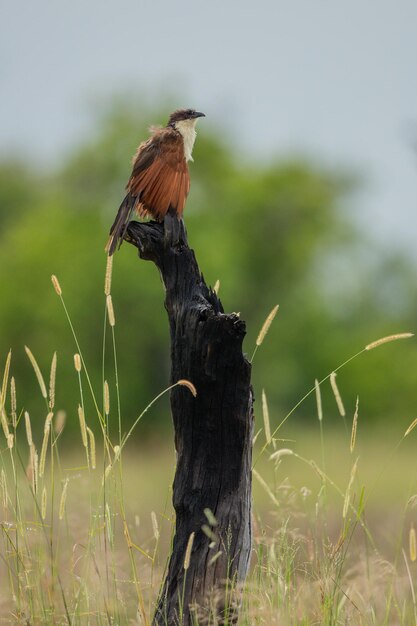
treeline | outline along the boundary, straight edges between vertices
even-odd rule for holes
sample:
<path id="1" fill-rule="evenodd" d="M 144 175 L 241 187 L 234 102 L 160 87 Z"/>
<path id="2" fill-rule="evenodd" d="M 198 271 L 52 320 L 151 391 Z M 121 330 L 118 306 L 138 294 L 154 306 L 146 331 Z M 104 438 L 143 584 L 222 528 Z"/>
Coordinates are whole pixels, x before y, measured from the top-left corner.
<path id="1" fill-rule="evenodd" d="M 281 308 L 254 362 L 253 382 L 257 399 L 265 387 L 274 424 L 278 423 L 314 384 L 371 341 L 394 332 L 414 331 L 417 302 L 414 275 L 415 269 L 407 255 L 376 248 L 350 217 L 357 181 L 348 172 L 330 171 L 307 161 L 279 159 L 253 160 L 222 140 L 220 132 L 210 132 L 201 123 L 191 168 L 192 188 L 184 214 L 189 238 L 209 285 L 220 280 L 220 296 L 226 310 L 239 311 L 249 327 L 244 349 L 251 356 L 259 328 L 275 303 Z M 118 105 L 101 117 L 94 134 L 64 159 L 59 168 L 43 173 L 30 161 L 3 158 L 0 169 L 0 355 L 3 362 L 12 348 L 12 372 L 16 379 L 18 406 L 43 421 L 45 409 L 33 371 L 24 351 L 25 343 L 32 349 L 47 380 L 53 351 L 58 353 L 56 407 L 67 410 L 69 427 L 75 432 L 80 395 L 73 357 L 76 347 L 63 309 L 50 281 L 51 274 L 57 274 L 98 401 L 102 403 L 105 245 L 110 224 L 121 199 L 136 146 L 146 135 L 146 122 L 166 119 L 164 114 L 137 111 Z M 123 425 L 127 427 L 156 394 L 169 384 L 169 341 L 162 286 L 153 266 L 137 259 L 136 251 L 125 243 L 114 259 L 112 295 L 116 314 L 115 332 Z M 417 410 L 416 393 L 417 359 L 414 339 L 385 346 L 364 354 L 340 371 L 338 381 L 350 423 L 358 394 L 364 423 L 401 421 L 406 427 Z M 117 423 L 114 358 L 110 334 L 107 327 L 104 376 L 110 384 L 112 423 Z M 141 434 L 170 423 L 166 397 L 145 417 Z M 324 418 L 343 426 L 328 384 L 323 386 Z M 292 420 L 315 420 L 313 395 L 296 412 Z M 93 407 L 87 383 L 83 378 L 83 393 L 93 422 Z"/>

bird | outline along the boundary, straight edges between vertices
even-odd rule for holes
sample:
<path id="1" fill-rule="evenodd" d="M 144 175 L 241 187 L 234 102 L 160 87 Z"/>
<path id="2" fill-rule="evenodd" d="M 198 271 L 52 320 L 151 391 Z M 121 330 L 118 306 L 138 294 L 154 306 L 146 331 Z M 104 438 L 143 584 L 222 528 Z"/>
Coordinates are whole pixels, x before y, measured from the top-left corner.
<path id="1" fill-rule="evenodd" d="M 126 186 L 126 194 L 119 208 L 114 222 L 110 230 L 110 237 L 106 246 L 106 251 L 110 257 L 122 243 L 129 222 L 134 212 L 140 217 L 151 217 L 161 223 L 168 213 L 181 219 L 190 187 L 188 161 L 193 161 L 192 152 L 196 136 L 195 126 L 200 117 L 205 117 L 204 113 L 191 109 L 178 109 L 171 114 L 165 127 L 150 127 L 151 137 L 140 144 L 132 160 L 132 172 Z"/>

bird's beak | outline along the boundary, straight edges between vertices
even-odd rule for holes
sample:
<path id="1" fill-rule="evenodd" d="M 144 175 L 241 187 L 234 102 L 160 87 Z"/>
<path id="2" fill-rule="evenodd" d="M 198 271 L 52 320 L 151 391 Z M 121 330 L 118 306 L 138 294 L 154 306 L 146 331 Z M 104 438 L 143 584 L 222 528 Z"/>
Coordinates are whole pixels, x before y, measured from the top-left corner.
<path id="1" fill-rule="evenodd" d="M 205 117 L 205 114 L 201 112 L 195 111 L 193 115 L 194 118 Z"/>

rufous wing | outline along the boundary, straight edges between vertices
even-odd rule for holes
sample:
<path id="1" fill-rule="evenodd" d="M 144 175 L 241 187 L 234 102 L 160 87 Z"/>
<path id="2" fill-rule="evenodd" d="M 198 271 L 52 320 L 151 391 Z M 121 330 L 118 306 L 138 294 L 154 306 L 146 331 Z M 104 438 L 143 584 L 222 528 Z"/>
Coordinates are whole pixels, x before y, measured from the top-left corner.
<path id="1" fill-rule="evenodd" d="M 140 146 L 134 160 L 133 170 L 127 186 L 128 191 L 137 198 L 137 209 L 140 215 L 149 214 L 158 220 L 162 220 L 170 208 L 181 218 L 190 186 L 190 182 L 188 169 L 184 154 L 183 140 L 180 134 L 173 129 L 167 128 L 157 131 L 152 138 Z"/>

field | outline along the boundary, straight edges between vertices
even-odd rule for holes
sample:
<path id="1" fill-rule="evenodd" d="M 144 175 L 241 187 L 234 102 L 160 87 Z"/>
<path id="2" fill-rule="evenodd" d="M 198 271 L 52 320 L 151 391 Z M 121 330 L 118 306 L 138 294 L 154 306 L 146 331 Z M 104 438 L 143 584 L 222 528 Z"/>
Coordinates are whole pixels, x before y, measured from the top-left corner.
<path id="1" fill-rule="evenodd" d="M 3 114 L 0 126 L 0 626 L 417 626 L 417 390 L 415 196 L 417 142 L 415 61 L 417 3 L 263 2 L 93 2 L 10 3 L 2 39 Z M 116 227 L 120 246 L 105 245 Z"/>
<path id="2" fill-rule="evenodd" d="M 32 351 L 25 349 L 45 407 L 34 416 L 19 407 L 11 353 L 6 358 L 2 380 L 0 405 L 3 436 L 1 451 L 0 495 L 1 515 L 1 558 L 0 623 L 34 625 L 150 624 L 169 553 L 175 524 L 170 495 L 175 468 L 173 433 L 157 430 L 153 439 L 140 437 L 143 420 L 152 421 L 169 389 L 162 390 L 142 411 L 130 429 L 124 428 L 119 393 L 114 311 L 110 292 L 111 270 L 105 280 L 107 336 L 116 375 L 116 392 L 112 398 L 104 373 L 101 391 L 94 389 L 56 277 L 51 280 L 67 314 L 77 350 L 73 363 L 78 383 L 78 411 L 67 414 L 55 408 L 57 359 L 54 353 L 47 383 Z M 417 609 L 414 586 L 417 563 L 415 511 L 417 488 L 414 419 L 406 430 L 392 419 L 383 430 L 369 429 L 358 398 L 353 413 L 346 414 L 335 372 L 315 384 L 286 416 L 268 408 L 268 398 L 262 390 L 255 404 L 253 467 L 253 544 L 250 573 L 244 585 L 230 581 L 229 599 L 240 604 L 240 625 L 335 625 L 348 624 L 390 626 L 417 624 Z M 202 527 L 215 559 L 227 548 L 216 535 L 216 522 L 209 514 L 207 527 Z M 376 341 L 344 363 L 348 363 L 369 349 L 385 350 L 384 343 L 411 338 L 405 333 Z M 305 398 L 316 399 L 311 414 L 296 415 Z M 263 342 L 273 318 L 269 314 L 259 334 Z M 218 620 L 214 612 L 209 624 L 233 624 L 232 619 Z M 196 392 L 188 380 L 179 383 Z M 185 571 L 192 552 L 183 558 Z"/>
<path id="3" fill-rule="evenodd" d="M 356 436 L 352 442 L 350 427 L 345 432 L 328 426 L 331 420 L 313 418 L 309 426 L 288 420 L 278 434 L 286 440 L 272 440 L 266 448 L 262 413 L 257 415 L 254 456 L 253 549 L 250 575 L 241 592 L 241 625 L 325 625 L 348 624 L 405 625 L 416 623 L 416 608 L 413 581 L 416 574 L 416 543 L 414 527 L 417 486 L 414 432 L 406 436 L 393 425 L 390 433 L 365 431 L 359 414 Z M 45 427 L 27 423 L 31 418 L 16 415 L 16 430 L 3 422 L 3 428 L 9 428 L 9 449 L 3 443 L 1 481 L 1 561 L 0 624 L 149 624 L 168 554 L 173 528 L 171 486 L 175 465 L 175 456 L 170 434 L 140 447 L 133 436 L 123 448 L 106 449 L 81 423 L 80 444 L 60 451 L 66 432 L 55 418 L 47 418 Z M 39 443 L 36 459 L 28 452 L 30 439 Z M 152 406 L 145 419 L 152 419 Z"/>

